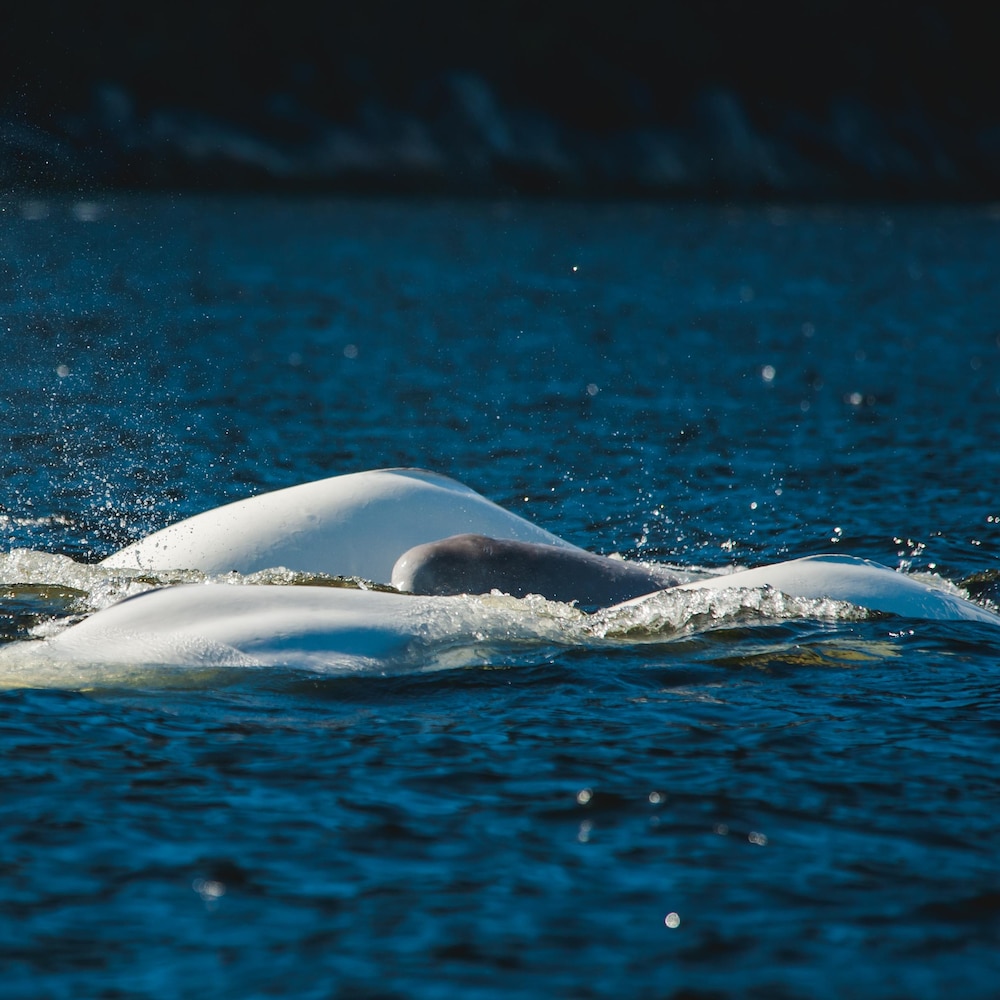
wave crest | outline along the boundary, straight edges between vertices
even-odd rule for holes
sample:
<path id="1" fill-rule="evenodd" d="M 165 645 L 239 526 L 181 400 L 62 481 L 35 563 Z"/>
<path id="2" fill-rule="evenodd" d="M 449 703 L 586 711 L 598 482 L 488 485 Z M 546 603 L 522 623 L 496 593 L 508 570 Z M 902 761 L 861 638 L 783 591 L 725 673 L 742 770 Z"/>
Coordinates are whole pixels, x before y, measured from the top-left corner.
<path id="1" fill-rule="evenodd" d="M 826 621 L 859 621 L 871 617 L 872 612 L 847 602 L 823 598 L 818 599 L 791 597 L 769 586 L 755 588 L 664 590 L 615 607 L 598 611 L 592 617 L 589 630 L 600 638 L 638 641 L 685 635 L 708 628 L 729 625 L 807 619 Z"/>

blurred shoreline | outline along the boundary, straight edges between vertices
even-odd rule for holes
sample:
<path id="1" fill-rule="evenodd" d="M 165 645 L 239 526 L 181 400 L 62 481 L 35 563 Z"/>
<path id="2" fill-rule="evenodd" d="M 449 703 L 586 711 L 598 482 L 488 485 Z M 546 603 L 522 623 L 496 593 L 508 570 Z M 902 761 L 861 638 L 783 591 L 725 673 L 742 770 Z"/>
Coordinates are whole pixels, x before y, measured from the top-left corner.
<path id="1" fill-rule="evenodd" d="M 1000 198 L 1000 91 L 991 41 L 1000 29 L 1000 9 L 947 8 L 917 0 L 909 5 L 805 2 L 752 5 L 726 0 L 695 5 L 622 1 L 613 11 L 592 1 L 470 9 L 448 0 L 412 9 L 374 0 L 363 11 L 336 2 L 324 8 L 289 0 L 279 9 L 262 1 L 201 7 L 186 0 L 137 8 L 112 0 L 85 8 L 42 1 L 13 11 L 0 46 L 0 183 L 10 190 L 253 190 L 295 192 L 739 200 L 994 200 Z"/>

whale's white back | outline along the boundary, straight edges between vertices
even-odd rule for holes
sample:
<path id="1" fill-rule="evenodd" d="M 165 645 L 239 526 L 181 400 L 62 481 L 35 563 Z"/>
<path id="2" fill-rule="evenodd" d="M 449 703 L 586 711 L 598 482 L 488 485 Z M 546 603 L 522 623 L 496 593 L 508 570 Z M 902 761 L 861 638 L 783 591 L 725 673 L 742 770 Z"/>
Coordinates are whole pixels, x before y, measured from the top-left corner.
<path id="1" fill-rule="evenodd" d="M 387 469 L 343 475 L 263 494 L 201 513 L 148 536 L 105 559 L 104 566 L 158 572 L 192 568 L 212 575 L 234 571 L 245 574 L 273 567 L 358 577 L 380 583 L 389 583 L 396 558 L 411 547 L 462 532 L 569 547 L 576 547 L 497 505 L 456 480 L 424 470 Z"/>
<path id="2" fill-rule="evenodd" d="M 553 648 L 580 643 L 583 614 L 554 604 L 552 614 L 507 597 L 427 597 L 322 586 L 231 585 L 217 583 L 171 586 L 142 593 L 111 606 L 41 642 L 14 643 L 0 648 L 0 686 L 80 686 L 101 678 L 130 677 L 137 681 L 162 667 L 205 669 L 284 667 L 327 674 L 364 672 L 387 673 L 421 671 L 548 656 Z"/>
<path id="3" fill-rule="evenodd" d="M 918 620 L 973 620 L 1000 626 L 1000 616 L 942 587 L 933 586 L 868 560 L 837 554 L 823 554 L 736 572 L 679 585 L 684 590 L 770 587 L 790 596 L 811 599 L 825 598 L 851 603 L 868 609 Z"/>

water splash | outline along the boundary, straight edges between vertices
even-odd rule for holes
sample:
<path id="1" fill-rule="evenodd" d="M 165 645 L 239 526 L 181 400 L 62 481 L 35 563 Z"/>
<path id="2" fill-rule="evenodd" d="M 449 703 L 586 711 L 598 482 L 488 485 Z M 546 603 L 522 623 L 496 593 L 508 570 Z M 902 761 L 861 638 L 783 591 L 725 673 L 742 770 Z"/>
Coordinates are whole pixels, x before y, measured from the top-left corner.
<path id="1" fill-rule="evenodd" d="M 845 601 L 792 597 L 766 586 L 757 588 L 735 588 L 723 590 L 665 590 L 626 604 L 595 612 L 589 627 L 594 636 L 637 642 L 676 637 L 724 625 L 760 623 L 805 619 L 833 622 L 866 620 L 872 613 Z"/>

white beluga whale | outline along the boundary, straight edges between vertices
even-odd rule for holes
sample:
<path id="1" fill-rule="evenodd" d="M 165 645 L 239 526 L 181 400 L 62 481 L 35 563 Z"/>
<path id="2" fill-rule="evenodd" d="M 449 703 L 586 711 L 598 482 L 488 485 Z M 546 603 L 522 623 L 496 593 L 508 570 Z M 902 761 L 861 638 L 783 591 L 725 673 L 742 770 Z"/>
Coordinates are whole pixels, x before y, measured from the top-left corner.
<path id="1" fill-rule="evenodd" d="M 842 554 L 822 554 L 735 572 L 710 576 L 679 584 L 675 591 L 750 589 L 769 588 L 795 598 L 839 601 L 869 610 L 916 620 L 956 621 L 965 620 L 1000 626 L 1000 615 L 967 599 L 955 590 L 913 578 L 872 561 Z M 642 597 L 618 604 L 618 609 L 634 606 Z"/>
<path id="2" fill-rule="evenodd" d="M 350 474 L 260 495 L 199 514 L 138 541 L 103 561 L 104 571 L 142 572 L 167 581 L 171 570 L 199 570 L 210 577 L 207 583 L 166 586 L 119 602 L 38 642 L 9 644 L 0 651 L 0 664 L 28 657 L 79 666 L 288 666 L 314 670 L 369 669 L 423 669 L 515 660 L 519 651 L 540 657 L 553 648 L 602 644 L 655 617 L 657 599 L 684 605 L 685 595 L 776 592 L 791 599 L 784 616 L 809 617 L 818 611 L 806 602 L 818 599 L 918 620 L 967 621 L 1000 626 L 1000 615 L 965 598 L 957 589 L 918 579 L 862 559 L 840 555 L 820 555 L 722 574 L 696 574 L 592 554 L 504 509 L 452 479 L 419 470 L 397 469 Z M 254 585 L 245 575 L 276 567 L 396 585 L 396 592 L 311 585 Z M 713 627 L 702 611 L 692 610 L 685 621 L 694 628 Z M 242 573 L 231 585 L 216 575 Z M 600 609 L 590 615 L 576 605 Z"/>
<path id="3" fill-rule="evenodd" d="M 411 547 L 461 532 L 477 532 L 499 538 L 535 542 L 581 551 L 570 543 L 503 508 L 463 484 L 434 472 L 404 468 L 367 471 L 328 478 L 251 497 L 200 513 L 147 536 L 103 560 L 104 567 L 158 572 L 195 569 L 211 575 L 232 572 L 246 574 L 278 566 L 306 572 L 359 577 L 369 581 L 388 584 L 397 558 Z"/>
<path id="4" fill-rule="evenodd" d="M 571 625 L 585 617 L 581 612 L 533 614 L 511 599 L 432 598 L 327 586 L 238 585 L 218 584 L 180 585 L 151 590 L 118 602 L 42 643 L 33 643 L 35 659 L 69 665 L 204 667 L 288 667 L 325 673 L 372 671 L 380 673 L 436 669 L 514 658 L 526 646 L 536 651 L 574 644 Z"/>

